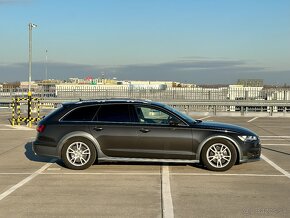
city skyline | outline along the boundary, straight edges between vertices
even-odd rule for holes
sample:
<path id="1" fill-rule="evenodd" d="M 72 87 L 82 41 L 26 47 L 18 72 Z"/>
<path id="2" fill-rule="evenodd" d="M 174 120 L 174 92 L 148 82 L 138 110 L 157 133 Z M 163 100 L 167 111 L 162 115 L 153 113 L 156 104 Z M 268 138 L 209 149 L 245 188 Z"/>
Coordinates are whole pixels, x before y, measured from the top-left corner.
<path id="1" fill-rule="evenodd" d="M 122 1 L 113 0 L 105 1 L 80 1 L 0 0 L 1 49 L 0 54 L 0 70 L 1 82 L 27 80 L 28 76 L 28 23 L 33 22 L 39 26 L 33 30 L 33 57 L 32 80 L 45 79 L 46 49 L 48 57 L 48 78 L 62 79 L 73 77 L 99 76 L 103 73 L 109 77 L 116 77 L 122 80 L 169 80 L 193 83 L 232 83 L 240 79 L 263 79 L 267 84 L 284 83 L 290 83 L 290 2 L 285 0 L 278 1 L 272 0 L 264 1 L 252 0 L 238 1 L 220 0 L 215 2 L 208 0 L 203 1 L 199 0 L 195 1 L 183 0 L 178 2 L 161 0 L 143 2 L 130 0 Z"/>

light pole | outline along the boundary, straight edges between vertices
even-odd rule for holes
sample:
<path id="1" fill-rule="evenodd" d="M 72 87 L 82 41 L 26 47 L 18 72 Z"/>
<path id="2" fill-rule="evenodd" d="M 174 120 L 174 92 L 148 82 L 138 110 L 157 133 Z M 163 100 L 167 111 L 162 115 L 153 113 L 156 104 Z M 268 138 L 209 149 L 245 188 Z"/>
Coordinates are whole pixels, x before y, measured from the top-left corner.
<path id="1" fill-rule="evenodd" d="M 32 29 L 38 25 L 30 23 L 29 24 L 29 56 L 29 73 L 28 90 L 28 114 L 27 121 L 30 128 L 31 126 L 31 102 L 32 98 L 31 87 L 31 79 L 32 63 Z"/>
<path id="2" fill-rule="evenodd" d="M 32 23 L 29 23 L 28 27 L 29 25 L 29 74 L 28 89 L 28 95 L 31 95 L 31 79 L 32 63 L 32 29 L 36 27 L 37 27 L 37 25 Z"/>
<path id="3" fill-rule="evenodd" d="M 48 51 L 46 48 L 46 58 L 45 71 L 45 79 L 47 82 L 47 67 L 48 55 Z"/>

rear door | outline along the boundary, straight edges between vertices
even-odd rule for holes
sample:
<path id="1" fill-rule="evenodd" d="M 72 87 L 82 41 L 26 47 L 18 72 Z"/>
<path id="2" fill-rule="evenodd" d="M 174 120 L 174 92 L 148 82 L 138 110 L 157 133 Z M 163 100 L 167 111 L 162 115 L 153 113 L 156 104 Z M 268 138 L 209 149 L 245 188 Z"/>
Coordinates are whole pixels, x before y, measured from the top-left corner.
<path id="1" fill-rule="evenodd" d="M 91 133 L 96 139 L 100 145 L 102 152 L 106 155 L 110 157 L 136 157 L 134 149 L 137 144 L 137 136 L 136 129 L 132 121 L 131 116 L 131 108 L 130 104 L 118 104 L 107 104 L 101 105 L 99 110 L 90 126 Z"/>

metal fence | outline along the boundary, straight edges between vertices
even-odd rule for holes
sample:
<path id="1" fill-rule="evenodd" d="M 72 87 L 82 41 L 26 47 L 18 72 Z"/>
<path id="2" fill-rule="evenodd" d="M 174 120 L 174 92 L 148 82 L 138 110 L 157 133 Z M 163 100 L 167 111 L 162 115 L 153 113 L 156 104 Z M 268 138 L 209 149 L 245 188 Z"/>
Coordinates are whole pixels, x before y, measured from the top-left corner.
<path id="1" fill-rule="evenodd" d="M 140 89 L 127 87 L 116 87 L 112 88 L 104 86 L 96 86 L 92 85 L 85 87 L 71 87 L 59 88 L 51 90 L 47 90 L 40 88 L 33 91 L 33 97 L 67 99 L 85 99 L 120 98 L 149 99 L 157 101 L 231 101 L 235 100 L 258 101 L 290 101 L 290 88 L 271 88 L 271 89 L 247 87 L 243 88 L 231 88 L 227 87 L 217 88 L 176 88 L 156 89 L 144 88 Z M 16 89 L 4 89 L 0 91 L 0 98 L 25 97 L 27 96 L 27 90 L 18 88 Z"/>
<path id="2" fill-rule="evenodd" d="M 210 113 L 214 115 L 221 113 L 232 113 L 243 115 L 254 112 L 271 116 L 278 115 L 286 116 L 290 114 L 290 88 L 273 88 L 269 89 L 263 88 L 255 88 L 247 87 L 242 89 L 226 87 L 220 88 L 177 88 L 155 89 L 140 89 L 125 87 L 117 87 L 111 88 L 103 86 L 93 86 L 79 87 L 59 88 L 51 90 L 46 90 L 41 88 L 33 91 L 33 98 L 42 98 L 41 105 L 42 108 L 52 108 L 66 101 L 75 101 L 81 99 L 99 99 L 118 98 L 149 99 L 155 101 L 164 102 L 182 111 L 189 112 L 201 112 Z M 9 107 L 13 98 L 18 97 L 20 98 L 27 97 L 27 90 L 23 89 L 7 89 L 0 91 L 0 106 Z"/>

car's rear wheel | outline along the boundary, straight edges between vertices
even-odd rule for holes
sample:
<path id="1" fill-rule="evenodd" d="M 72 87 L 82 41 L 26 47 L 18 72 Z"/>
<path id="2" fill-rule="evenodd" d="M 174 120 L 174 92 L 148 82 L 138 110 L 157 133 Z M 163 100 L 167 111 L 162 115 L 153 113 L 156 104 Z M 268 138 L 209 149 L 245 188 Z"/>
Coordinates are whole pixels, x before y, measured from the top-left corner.
<path id="1" fill-rule="evenodd" d="M 95 162 L 96 158 L 96 150 L 93 144 L 88 140 L 84 138 L 79 137 L 75 137 L 73 138 L 68 140 L 64 145 L 62 151 L 62 159 L 64 163 L 68 168 L 77 170 L 81 170 L 85 169 L 89 167 Z"/>
<path id="2" fill-rule="evenodd" d="M 237 157 L 237 152 L 235 147 L 232 143 L 228 141 L 223 139 L 218 139 L 220 140 L 214 140 L 207 143 L 204 147 L 201 155 L 203 164 L 210 170 L 215 171 L 225 171 L 229 169 L 235 164 Z"/>

